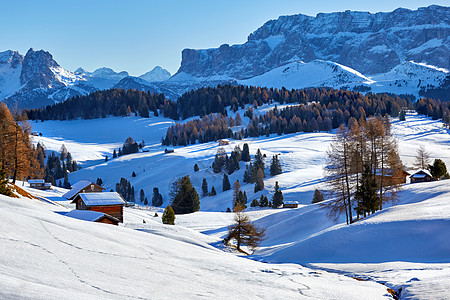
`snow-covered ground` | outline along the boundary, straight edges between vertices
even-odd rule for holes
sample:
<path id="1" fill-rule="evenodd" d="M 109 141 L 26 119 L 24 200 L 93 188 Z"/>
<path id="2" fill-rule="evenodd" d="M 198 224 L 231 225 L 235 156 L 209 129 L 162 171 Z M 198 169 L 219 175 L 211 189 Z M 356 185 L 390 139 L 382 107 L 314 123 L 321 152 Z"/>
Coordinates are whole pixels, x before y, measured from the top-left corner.
<path id="1" fill-rule="evenodd" d="M 321 274 L 325 270 L 382 283 L 397 290 L 402 287 L 402 299 L 446 299 L 450 285 L 450 235 L 448 231 L 450 223 L 450 186 L 447 181 L 405 185 L 398 204 L 386 206 L 384 210 L 350 226 L 344 225 L 342 219 L 335 223 L 328 219 L 324 210 L 318 205 L 310 205 L 314 189 L 323 187 L 323 169 L 326 150 L 334 133 L 318 132 L 254 138 L 232 142 L 224 148 L 229 152 L 236 146 L 248 142 L 252 156 L 259 147 L 267 156 L 266 163 L 268 168 L 272 154 L 279 154 L 284 174 L 266 178 L 264 191 L 253 194 L 253 185 L 242 183 L 242 187 L 247 193 L 249 202 L 263 193 L 271 197 L 275 181 L 279 181 L 285 200 L 297 200 L 302 205 L 297 209 L 248 209 L 248 214 L 260 226 L 266 228 L 267 238 L 251 258 L 256 261 L 271 262 L 262 266 L 278 270 L 271 274 L 279 279 L 284 277 L 304 292 L 301 284 L 307 284 L 313 290 L 308 278 L 300 279 L 304 274 L 291 269 L 306 265 Z M 173 121 L 163 118 L 110 118 L 101 120 L 49 121 L 34 124 L 34 131 L 43 132 L 43 137 L 35 137 L 52 150 L 58 150 L 63 141 L 75 159 L 91 163 L 122 144 L 127 136 L 145 140 L 149 151 L 125 156 L 85 168 L 69 175 L 69 180 L 73 183 L 81 179 L 95 180 L 100 177 L 108 191 L 123 177 L 131 181 L 137 193 L 142 188 L 150 200 L 153 187 L 158 187 L 164 198 L 164 206 L 169 203 L 168 190 L 175 178 L 189 174 L 198 192 L 202 181 L 206 177 L 210 189 L 213 184 L 218 192 L 215 197 L 201 197 L 201 212 L 177 216 L 175 228 L 161 225 L 162 208 L 142 209 L 126 208 L 124 228 L 115 228 L 121 232 L 126 229 L 127 240 L 136 238 L 140 245 L 129 244 L 124 251 L 139 257 L 143 248 L 141 234 L 151 235 L 150 243 L 159 238 L 169 241 L 167 245 L 182 242 L 197 250 L 191 250 L 206 260 L 209 254 L 200 251 L 211 251 L 213 264 L 221 264 L 221 258 L 224 250 L 220 242 L 232 221 L 232 214 L 223 212 L 231 205 L 232 191 L 222 192 L 222 174 L 214 174 L 210 167 L 219 145 L 213 142 L 174 148 L 175 153 L 165 154 L 159 140 Z M 431 154 L 431 159 L 440 158 L 450 166 L 450 146 L 449 131 L 443 128 L 441 122 L 409 113 L 404 121 L 393 120 L 392 129 L 398 140 L 401 159 L 407 166 L 411 166 L 418 148 L 422 143 Z M 58 201 L 64 190 L 56 188 L 54 192 L 39 192 L 41 196 Z M 203 261 L 197 269 L 198 277 L 211 275 L 199 270 L 218 271 Z M 231 184 L 238 179 L 241 183 L 245 165 L 241 162 L 241 169 L 229 176 Z M 254 283 L 265 285 L 266 278 L 260 279 L 257 271 L 255 277 L 249 276 L 250 285 Z M 212 277 L 232 285 L 244 278 L 229 272 L 238 280 Z M 260 298 L 285 297 L 277 292 L 265 293 L 263 288 Z M 181 265 L 180 277 L 187 280 L 186 265 L 177 261 L 170 264 Z M 158 249 L 164 253 L 182 260 L 187 258 L 181 254 Z M 339 298 L 338 294 L 328 295 L 313 294 L 317 298 Z M 242 270 L 247 275 L 255 270 L 244 266 Z M 334 285 L 325 284 L 323 290 L 331 291 Z M 66 222 L 59 215 L 51 222 Z M 199 164 L 200 171 L 195 173 L 192 166 Z M 114 288 L 105 282 L 105 291 Z M 100 229 L 101 224 L 86 224 Z M 139 286 L 141 281 L 133 277 L 133 281 Z M 221 290 L 220 282 L 212 289 Z M 195 298 L 200 295 L 178 294 Z M 130 177 L 133 170 L 138 175 L 134 178 Z M 57 202 L 65 206 L 72 207 L 66 202 Z M 62 209 L 52 205 L 50 210 Z M 184 253 L 184 248 L 173 246 Z M 92 276 L 84 273 L 80 278 Z M 160 217 L 153 217 L 156 211 Z M 140 274 L 140 266 L 135 273 Z M 383 297 L 382 293 L 374 298 Z"/>
<path id="2" fill-rule="evenodd" d="M 1 241 L 0 298 L 7 299 L 25 298 L 36 299 L 196 299 L 204 298 L 225 299 L 265 299 L 274 298 L 297 299 L 307 298 L 320 299 L 360 299 L 362 294 L 368 299 L 390 299 L 384 286 L 374 282 L 361 282 L 348 277 L 322 271 L 317 271 L 294 264 L 266 264 L 243 258 L 224 252 L 209 245 L 211 238 L 179 226 L 165 226 L 150 220 L 139 226 L 138 230 L 72 219 L 61 214 L 61 207 L 37 200 L 8 198 L 0 195 Z"/>

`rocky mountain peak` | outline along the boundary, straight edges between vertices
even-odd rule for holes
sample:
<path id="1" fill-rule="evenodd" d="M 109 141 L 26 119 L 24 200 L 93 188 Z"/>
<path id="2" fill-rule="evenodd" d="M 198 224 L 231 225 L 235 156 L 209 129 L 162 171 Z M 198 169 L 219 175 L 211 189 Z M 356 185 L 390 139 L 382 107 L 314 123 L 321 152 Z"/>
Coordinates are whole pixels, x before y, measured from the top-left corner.
<path id="1" fill-rule="evenodd" d="M 11 67 L 12 68 L 16 69 L 17 68 L 20 66 L 23 60 L 23 56 L 17 51 L 10 50 L 6 50 L 8 51 L 0 52 L 0 64 L 4 65 L 5 64 L 9 64 Z"/>
<path id="2" fill-rule="evenodd" d="M 54 82 L 55 76 L 53 69 L 60 67 L 49 52 L 42 50 L 36 51 L 30 47 L 23 60 L 22 65 L 22 71 L 20 77 L 20 81 L 22 85 L 25 85 L 29 88 L 45 88 L 50 86 Z"/>
<path id="3" fill-rule="evenodd" d="M 171 76 L 170 72 L 163 68 L 159 66 L 156 66 L 150 71 L 138 77 L 150 82 L 155 82 L 164 81 L 170 78 Z"/>

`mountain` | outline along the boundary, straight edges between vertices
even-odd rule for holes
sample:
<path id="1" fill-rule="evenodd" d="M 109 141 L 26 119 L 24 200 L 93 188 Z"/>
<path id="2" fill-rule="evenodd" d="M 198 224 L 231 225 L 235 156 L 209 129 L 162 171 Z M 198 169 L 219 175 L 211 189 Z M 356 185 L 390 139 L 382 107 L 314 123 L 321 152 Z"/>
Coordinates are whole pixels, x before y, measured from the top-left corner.
<path id="1" fill-rule="evenodd" d="M 124 78 L 114 85 L 113 88 L 124 89 L 132 89 L 139 90 L 147 92 L 156 93 L 164 93 L 165 96 L 170 99 L 176 100 L 180 94 L 172 90 L 170 86 L 166 87 L 158 84 L 160 82 L 149 82 L 139 77 L 128 76 Z"/>
<path id="2" fill-rule="evenodd" d="M 446 38 L 450 35 L 450 7 L 432 6 L 411 10 L 400 8 L 388 13 L 375 13 L 350 11 L 331 13 L 321 13 L 314 17 L 301 14 L 281 17 L 267 22 L 249 36 L 245 44 L 230 46 L 226 44 L 214 49 L 195 50 L 191 49 L 183 49 L 181 66 L 176 75 L 185 74 L 201 78 L 215 77 L 241 79 L 257 76 L 293 61 L 311 62 L 318 59 L 335 62 L 367 75 L 385 73 L 405 61 L 414 61 L 449 69 L 450 65 L 450 39 Z"/>
<path id="3" fill-rule="evenodd" d="M 145 80 L 148 82 L 155 82 L 164 81 L 170 78 L 171 76 L 170 72 L 165 69 L 161 68 L 160 66 L 156 66 L 155 68 L 148 72 L 138 77 Z"/>

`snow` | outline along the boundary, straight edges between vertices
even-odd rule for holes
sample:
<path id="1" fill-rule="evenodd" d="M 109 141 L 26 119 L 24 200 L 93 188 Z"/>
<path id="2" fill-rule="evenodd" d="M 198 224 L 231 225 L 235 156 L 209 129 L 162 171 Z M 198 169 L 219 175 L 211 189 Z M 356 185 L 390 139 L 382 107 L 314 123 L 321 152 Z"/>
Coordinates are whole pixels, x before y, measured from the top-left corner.
<path id="1" fill-rule="evenodd" d="M 65 299 L 97 299 L 101 298 L 116 299 L 130 298 L 135 299 L 192 299 L 207 298 L 222 299 L 245 298 L 272 298 L 301 299 L 305 298 L 326 299 L 360 299 L 362 294 L 368 299 L 390 299 L 384 286 L 374 282 L 361 282 L 344 276 L 322 271 L 316 271 L 294 264 L 266 264 L 242 258 L 215 248 L 201 240 L 191 240 L 186 234 L 190 231 L 180 226 L 166 226 L 150 221 L 136 229 L 81 221 L 54 212 L 54 206 L 27 198 L 13 199 L 0 195 L 0 216 L 2 220 L 0 224 L 1 240 L 0 298 Z"/>
<path id="2" fill-rule="evenodd" d="M 73 218 L 81 220 L 94 222 L 104 216 L 104 213 L 99 212 L 95 211 L 85 210 L 73 210 L 65 214 L 64 215 L 64 216 Z"/>
<path id="3" fill-rule="evenodd" d="M 274 36 L 271 36 L 263 40 L 264 41 L 266 42 L 271 49 L 272 50 L 274 50 L 277 46 L 285 41 L 285 36 L 283 35 L 278 35 Z"/>

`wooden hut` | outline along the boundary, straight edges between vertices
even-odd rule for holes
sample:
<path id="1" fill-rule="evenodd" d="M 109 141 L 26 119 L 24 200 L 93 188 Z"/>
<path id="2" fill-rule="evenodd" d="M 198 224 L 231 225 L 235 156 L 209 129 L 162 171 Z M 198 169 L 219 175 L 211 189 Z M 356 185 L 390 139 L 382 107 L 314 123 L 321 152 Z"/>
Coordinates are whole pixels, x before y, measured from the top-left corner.
<path id="1" fill-rule="evenodd" d="M 73 210 L 65 214 L 65 216 L 78 219 L 81 220 L 93 222 L 103 223 L 115 225 L 118 225 L 120 221 L 116 218 L 104 213 L 95 211 L 87 210 Z"/>
<path id="2" fill-rule="evenodd" d="M 79 193 L 71 203 L 76 203 L 76 210 L 87 210 L 99 212 L 107 214 L 117 219 L 121 222 L 123 222 L 123 208 L 126 203 L 118 193 L 114 192 L 105 192 L 103 193 Z"/>
<path id="3" fill-rule="evenodd" d="M 33 188 L 43 190 L 47 190 L 51 188 L 51 184 L 49 183 L 45 183 L 44 179 L 29 179 L 28 182 L 31 188 Z"/>
<path id="4" fill-rule="evenodd" d="M 296 201 L 285 201 L 283 204 L 283 208 L 298 208 L 298 202 Z"/>
<path id="5" fill-rule="evenodd" d="M 417 172 L 410 176 L 410 181 L 411 183 L 424 182 L 428 182 L 433 180 L 433 178 L 431 174 L 428 170 L 423 170 L 424 169 L 417 171 Z"/>
<path id="6" fill-rule="evenodd" d="M 84 180 L 81 180 L 74 184 L 71 188 L 71 190 L 66 193 L 61 197 L 63 197 L 69 200 L 73 200 L 80 193 L 101 193 L 104 189 L 104 188 L 92 182 Z"/>

